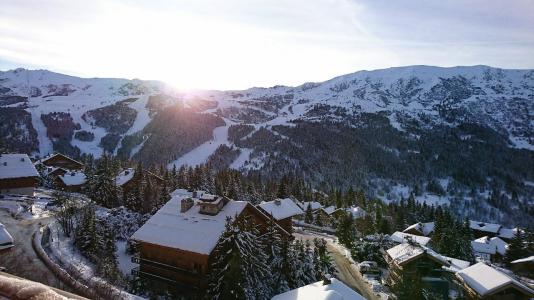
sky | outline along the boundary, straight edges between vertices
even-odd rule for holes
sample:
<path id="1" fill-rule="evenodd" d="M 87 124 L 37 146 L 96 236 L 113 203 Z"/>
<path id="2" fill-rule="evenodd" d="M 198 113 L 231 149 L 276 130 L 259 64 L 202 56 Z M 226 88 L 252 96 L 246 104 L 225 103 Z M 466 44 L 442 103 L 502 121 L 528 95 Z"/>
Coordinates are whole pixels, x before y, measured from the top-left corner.
<path id="1" fill-rule="evenodd" d="M 357 71 L 409 65 L 427 65 L 448 66 L 481 64 L 504 68 L 534 68 L 534 1 L 526 0 L 503 1 L 485 0 L 412 1 L 360 0 L 157 0 L 148 1 L 100 0 L 87 1 L 67 0 L 0 0 L 0 70 L 18 68 L 45 69 L 82 77 L 111 77 L 161 80 L 180 88 L 223 89 L 242 89 L 255 86 L 296 85 L 312 81 L 323 81 L 340 75 Z"/>

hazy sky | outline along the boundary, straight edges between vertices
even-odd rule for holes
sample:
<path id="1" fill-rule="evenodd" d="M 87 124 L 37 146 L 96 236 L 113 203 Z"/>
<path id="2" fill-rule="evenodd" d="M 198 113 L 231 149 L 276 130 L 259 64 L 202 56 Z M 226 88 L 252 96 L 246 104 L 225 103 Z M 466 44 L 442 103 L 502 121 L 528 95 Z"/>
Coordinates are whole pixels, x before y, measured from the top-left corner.
<path id="1" fill-rule="evenodd" d="M 56 0 L 46 1 L 0 0 L 0 71 L 17 67 L 43 68 L 74 75 L 90 77 L 118 77 L 162 80 L 183 88 L 205 88 L 232 89 L 281 84 L 296 85 L 309 81 L 322 81 L 335 76 L 360 70 L 417 64 L 445 66 L 483 64 L 507 68 L 534 68 L 534 1 L 526 0 L 433 1 L 323 0 L 177 0 L 127 1 L 123 0 L 91 1 Z"/>

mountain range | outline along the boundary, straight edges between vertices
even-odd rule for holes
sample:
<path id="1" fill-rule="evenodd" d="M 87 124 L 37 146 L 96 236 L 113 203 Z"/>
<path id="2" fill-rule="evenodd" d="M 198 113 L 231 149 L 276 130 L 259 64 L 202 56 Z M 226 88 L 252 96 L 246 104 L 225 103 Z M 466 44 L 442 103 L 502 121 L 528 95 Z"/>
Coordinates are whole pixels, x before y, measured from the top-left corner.
<path id="1" fill-rule="evenodd" d="M 44 70 L 19 69 L 0 72 L 0 148 L 40 156 L 58 151 L 74 156 L 90 154 L 97 158 L 107 151 L 120 157 L 168 167 L 209 163 L 216 168 L 230 167 L 244 172 L 273 178 L 286 174 L 300 176 L 321 189 L 354 186 L 386 201 L 395 201 L 414 193 L 418 200 L 433 204 L 448 204 L 460 213 L 475 217 L 506 222 L 533 212 L 534 178 L 534 70 L 511 70 L 480 66 L 456 67 L 409 66 L 346 74 L 321 83 L 306 83 L 296 87 L 282 86 L 225 91 L 182 91 L 157 81 L 73 77 Z"/>

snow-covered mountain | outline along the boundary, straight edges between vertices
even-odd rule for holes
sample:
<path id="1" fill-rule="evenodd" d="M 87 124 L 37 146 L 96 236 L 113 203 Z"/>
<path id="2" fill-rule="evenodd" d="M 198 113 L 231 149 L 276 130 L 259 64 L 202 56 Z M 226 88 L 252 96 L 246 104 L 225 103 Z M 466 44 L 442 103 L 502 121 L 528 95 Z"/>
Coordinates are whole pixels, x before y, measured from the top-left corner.
<path id="1" fill-rule="evenodd" d="M 409 66 L 348 74 L 320 83 L 308 83 L 295 87 L 280 86 L 233 91 L 203 91 L 187 92 L 173 89 L 162 82 L 118 79 L 79 78 L 41 70 L 30 71 L 22 69 L 0 72 L 0 145 L 10 150 L 43 156 L 54 151 L 61 151 L 75 156 L 85 153 L 98 157 L 105 151 L 151 164 L 192 165 L 208 162 L 218 167 L 227 167 L 274 176 L 289 172 L 304 176 L 317 183 L 363 186 L 373 190 L 385 199 L 403 196 L 415 186 L 424 189 L 434 178 L 444 190 L 467 190 L 477 187 L 483 191 L 495 186 L 509 194 L 531 195 L 534 179 L 534 70 L 509 70 L 480 66 L 443 68 L 427 66 Z"/>

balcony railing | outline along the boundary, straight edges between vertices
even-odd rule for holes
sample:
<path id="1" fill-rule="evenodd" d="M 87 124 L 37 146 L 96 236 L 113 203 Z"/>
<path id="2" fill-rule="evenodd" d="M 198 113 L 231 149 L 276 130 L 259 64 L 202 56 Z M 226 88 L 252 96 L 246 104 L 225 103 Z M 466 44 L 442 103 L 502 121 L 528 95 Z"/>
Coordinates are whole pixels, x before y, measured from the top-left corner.
<path id="1" fill-rule="evenodd" d="M 193 270 L 186 269 L 170 265 L 163 263 L 157 261 L 151 260 L 137 256 L 132 256 L 131 261 L 137 264 L 144 265 L 159 269 L 176 273 L 192 278 L 199 280 L 203 280 L 207 277 Z"/>

